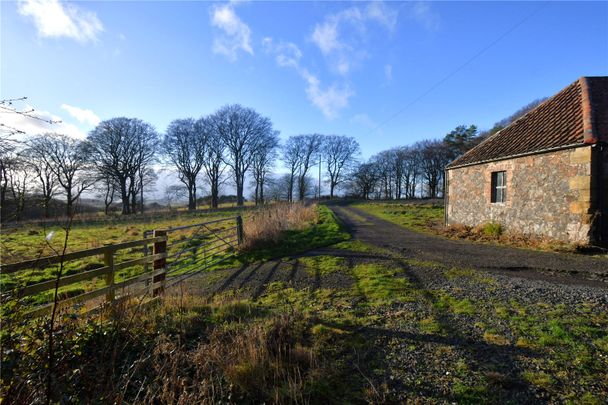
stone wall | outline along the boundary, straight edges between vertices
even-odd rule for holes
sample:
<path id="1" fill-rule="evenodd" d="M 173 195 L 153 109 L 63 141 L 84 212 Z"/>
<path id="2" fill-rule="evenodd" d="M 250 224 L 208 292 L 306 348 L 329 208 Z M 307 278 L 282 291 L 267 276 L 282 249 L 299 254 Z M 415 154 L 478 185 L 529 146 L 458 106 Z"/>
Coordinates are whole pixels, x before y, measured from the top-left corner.
<path id="1" fill-rule="evenodd" d="M 584 146 L 576 148 L 453 169 L 448 171 L 448 195 L 447 218 L 449 225 L 460 224 L 474 226 L 489 222 L 500 222 L 506 230 L 531 235 L 541 235 L 556 239 L 570 242 L 587 243 L 590 239 L 591 159 L 591 147 Z M 491 203 L 491 172 L 506 170 L 507 182 L 507 197 L 505 203 Z"/>
<path id="2" fill-rule="evenodd" d="M 592 197 L 592 210 L 597 213 L 593 231 L 596 244 L 608 247 L 608 144 L 598 144 L 593 148 L 592 161 L 592 187 L 591 191 Z"/>

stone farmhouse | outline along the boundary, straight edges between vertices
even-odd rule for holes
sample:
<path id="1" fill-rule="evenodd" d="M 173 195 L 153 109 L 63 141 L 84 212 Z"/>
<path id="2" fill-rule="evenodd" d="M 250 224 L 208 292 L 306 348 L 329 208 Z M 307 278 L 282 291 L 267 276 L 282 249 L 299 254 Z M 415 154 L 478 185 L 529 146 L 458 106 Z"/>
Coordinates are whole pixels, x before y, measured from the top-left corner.
<path id="1" fill-rule="evenodd" d="M 453 161 L 446 169 L 446 225 L 460 224 L 475 226 L 489 222 L 500 223 L 507 231 L 547 237 L 558 240 L 580 244 L 608 245 L 608 77 L 582 77 L 517 120 Z"/>

